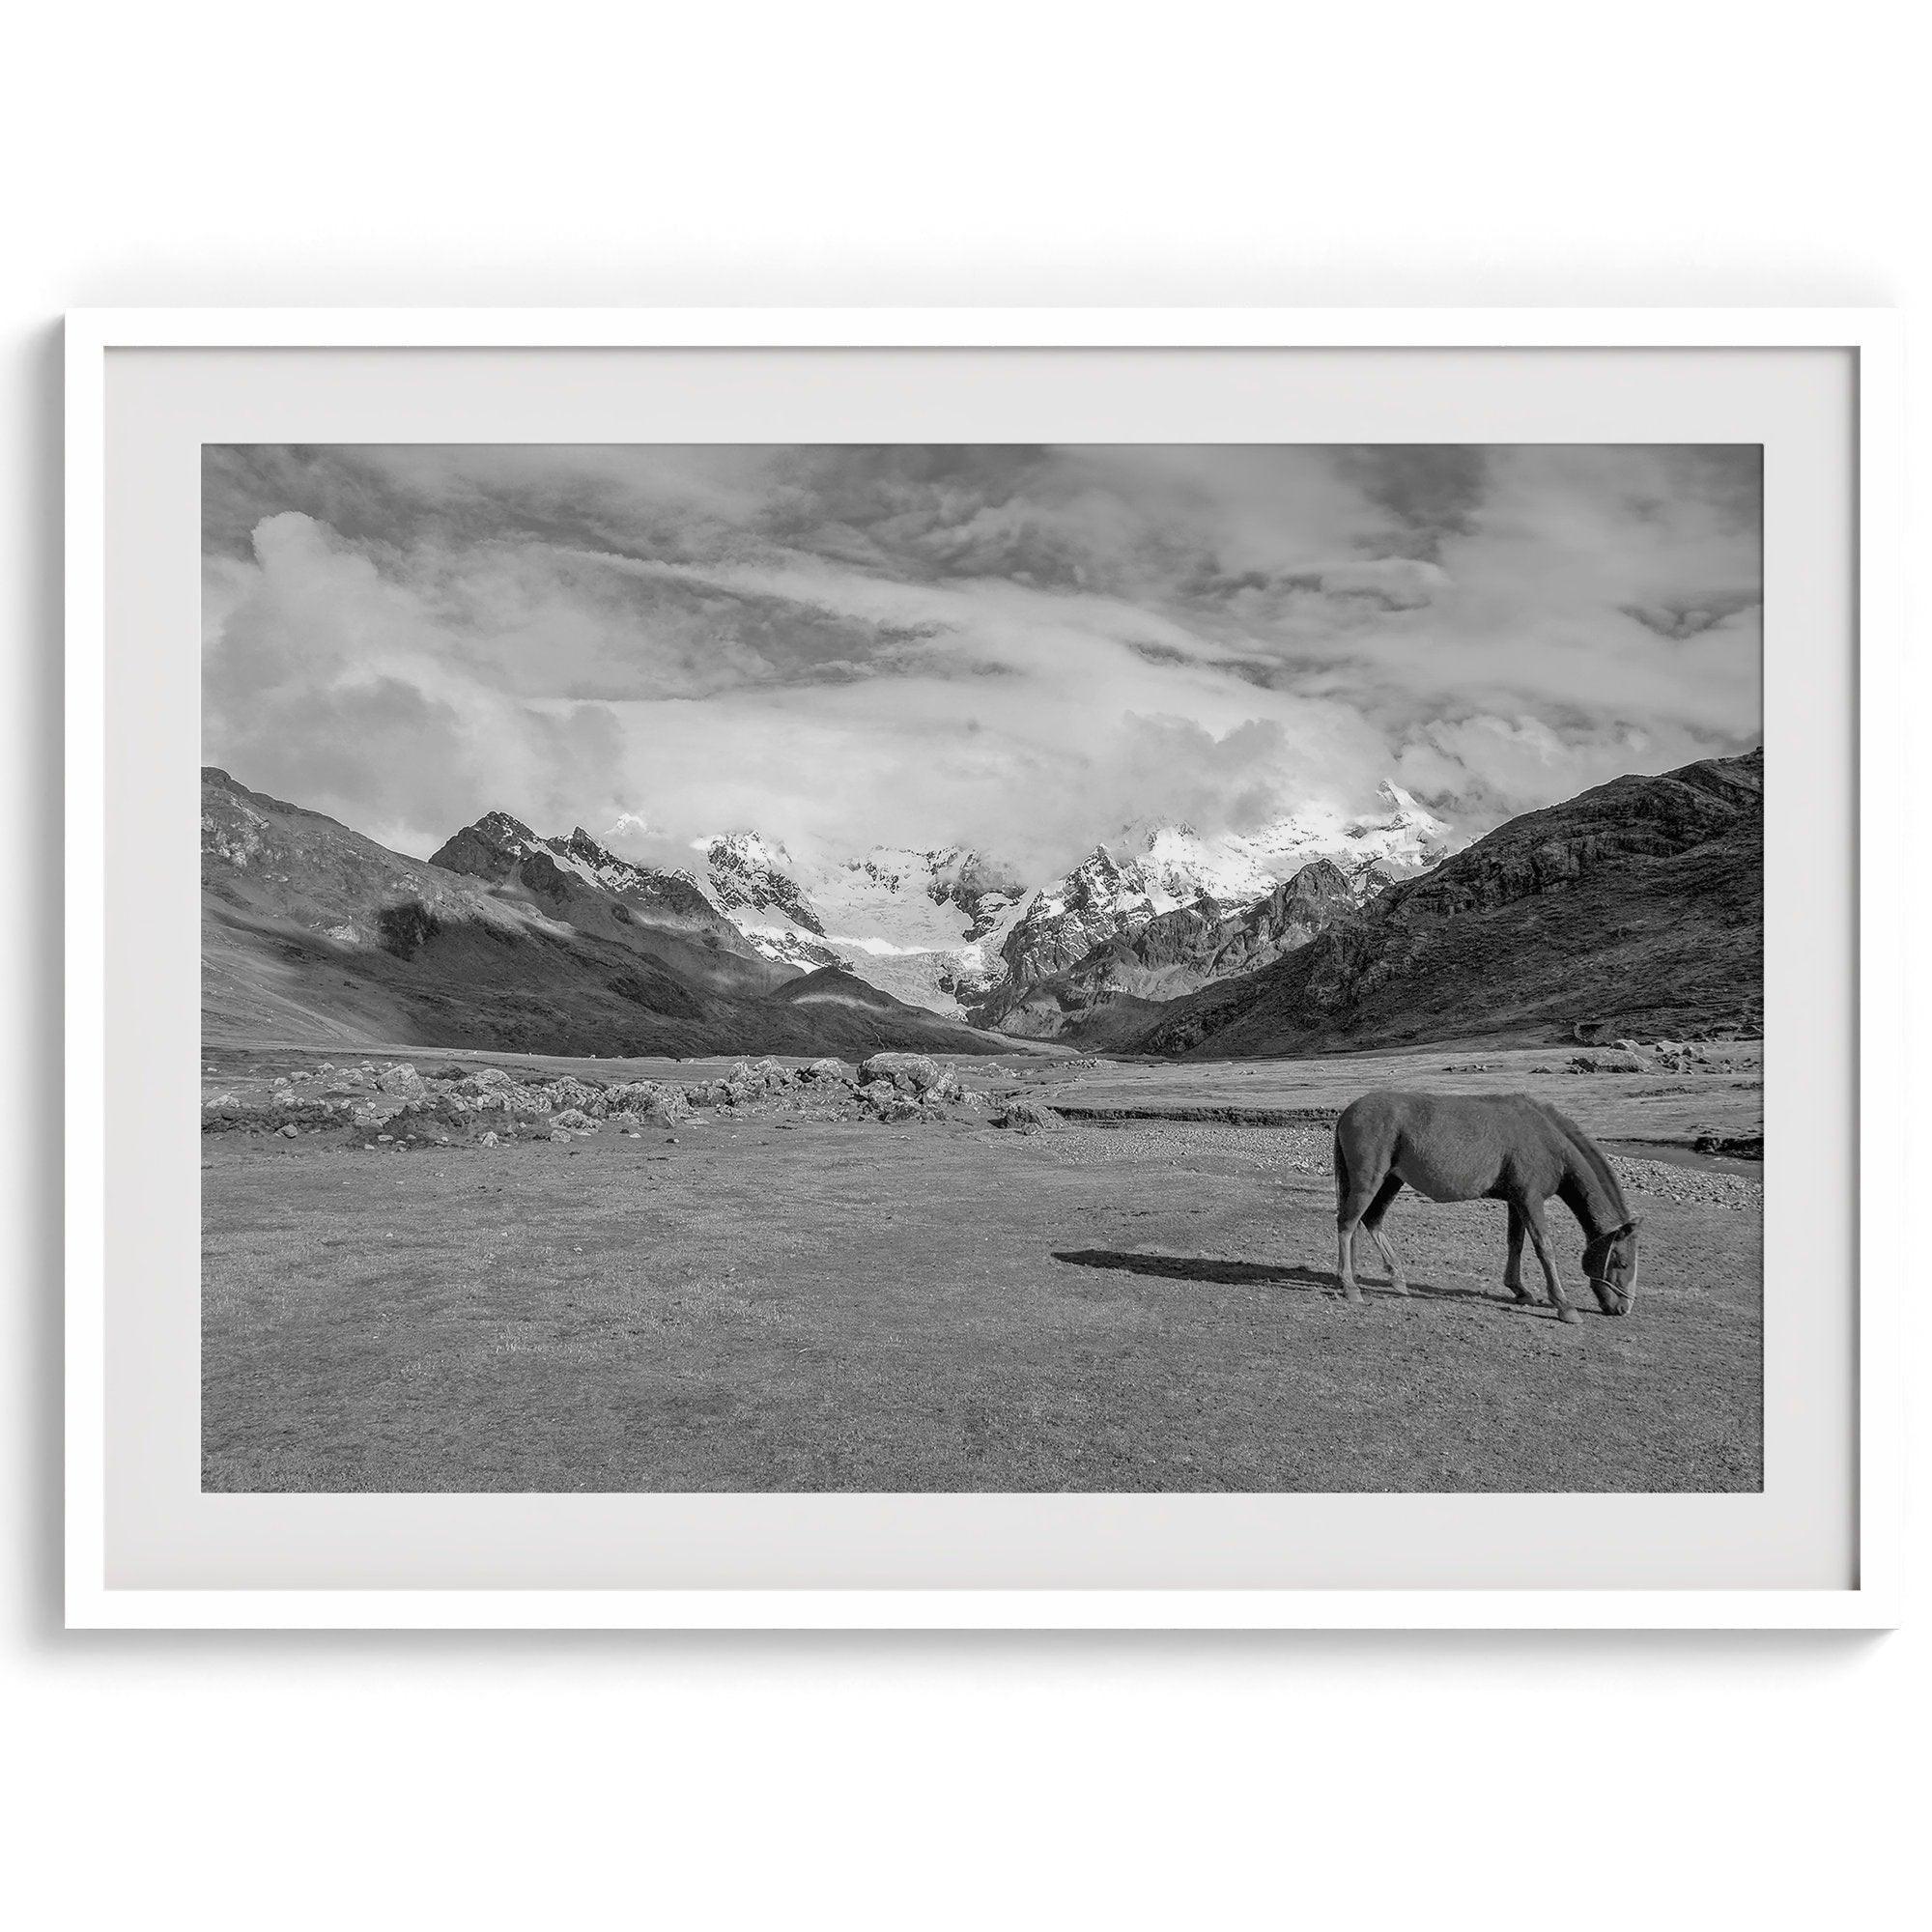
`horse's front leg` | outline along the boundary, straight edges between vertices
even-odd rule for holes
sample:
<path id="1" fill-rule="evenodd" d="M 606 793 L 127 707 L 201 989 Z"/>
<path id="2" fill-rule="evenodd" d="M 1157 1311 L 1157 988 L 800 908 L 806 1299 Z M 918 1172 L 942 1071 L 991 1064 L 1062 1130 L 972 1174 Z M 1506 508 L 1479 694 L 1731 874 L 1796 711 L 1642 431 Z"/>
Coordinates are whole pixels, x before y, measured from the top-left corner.
<path id="1" fill-rule="evenodd" d="M 1560 1321 L 1573 1324 L 1579 1319 L 1566 1297 L 1553 1257 L 1543 1212 L 1543 1204 L 1525 1197 L 1520 1205 L 1519 1210 L 1526 1226 L 1529 1239 L 1545 1274 L 1550 1304 Z"/>
<path id="2" fill-rule="evenodd" d="M 1508 1205 L 1507 1253 L 1504 1284 L 1519 1303 L 1533 1304 L 1535 1297 L 1523 1284 L 1521 1264 L 1525 1231 L 1525 1224 L 1520 1209 L 1513 1203 Z"/>

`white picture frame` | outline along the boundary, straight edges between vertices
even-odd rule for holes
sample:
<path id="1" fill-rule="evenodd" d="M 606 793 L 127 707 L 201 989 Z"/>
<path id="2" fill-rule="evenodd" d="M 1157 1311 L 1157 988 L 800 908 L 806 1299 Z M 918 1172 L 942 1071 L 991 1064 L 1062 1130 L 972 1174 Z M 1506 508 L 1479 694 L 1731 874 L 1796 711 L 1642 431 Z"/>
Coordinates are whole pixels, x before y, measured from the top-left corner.
<path id="1" fill-rule="evenodd" d="M 107 369 L 117 350 L 840 348 L 1325 350 L 1831 349 L 1855 356 L 1855 502 L 1858 846 L 1844 861 L 1877 881 L 1905 875 L 1901 340 L 1894 316 L 1874 310 L 78 310 L 67 322 L 67 1619 L 71 1628 L 739 1629 L 1884 1628 L 1900 1617 L 1903 1557 L 1904 1067 L 1895 1049 L 1906 1012 L 1902 895 L 1879 890 L 1857 897 L 1858 1123 L 1855 1579 L 1837 1589 L 1499 1589 L 896 1588 L 715 1589 L 128 1587 L 108 1579 L 104 1446 L 108 1423 L 106 1244 L 107 945 Z"/>

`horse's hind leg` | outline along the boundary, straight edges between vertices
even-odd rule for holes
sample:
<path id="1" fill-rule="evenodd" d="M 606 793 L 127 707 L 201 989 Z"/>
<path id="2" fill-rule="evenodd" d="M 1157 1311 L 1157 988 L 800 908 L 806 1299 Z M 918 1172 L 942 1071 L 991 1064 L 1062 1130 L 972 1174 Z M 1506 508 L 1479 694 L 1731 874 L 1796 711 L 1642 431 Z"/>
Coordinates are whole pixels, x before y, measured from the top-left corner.
<path id="1" fill-rule="evenodd" d="M 1378 1197 L 1378 1190 L 1372 1186 L 1365 1188 L 1352 1176 L 1338 1208 L 1337 1220 L 1338 1249 L 1338 1270 L 1342 1291 L 1347 1300 L 1357 1301 L 1363 1298 L 1355 1276 L 1353 1251 L 1355 1234 L 1362 1225 Z"/>
<path id="2" fill-rule="evenodd" d="M 1354 1275 L 1352 1250 L 1354 1233 L 1366 1204 L 1355 1204 L 1352 1208 L 1347 1203 L 1338 1210 L 1337 1225 L 1338 1258 L 1338 1278 L 1345 1299 L 1357 1302 L 1363 1298 Z"/>
<path id="3" fill-rule="evenodd" d="M 1383 1181 L 1365 1213 L 1361 1225 L 1372 1236 L 1389 1272 L 1389 1284 L 1394 1293 L 1406 1295 L 1408 1292 L 1404 1270 L 1384 1228 L 1384 1220 L 1388 1210 L 1405 1184 L 1399 1177 L 1391 1173 Z"/>
<path id="4" fill-rule="evenodd" d="M 1366 1192 L 1351 1179 L 1342 1190 L 1337 1211 L 1338 1275 L 1343 1294 L 1350 1301 L 1359 1301 L 1363 1297 L 1355 1277 L 1353 1254 L 1354 1236 L 1374 1198 L 1373 1192 Z"/>
<path id="5" fill-rule="evenodd" d="M 1354 1275 L 1352 1250 L 1354 1233 L 1373 1194 L 1362 1193 L 1359 1171 L 1365 1163 L 1361 1149 L 1351 1153 L 1345 1146 L 1344 1123 L 1338 1123 L 1332 1146 L 1337 1200 L 1338 1282 L 1346 1299 L 1358 1302 L 1362 1296 Z"/>

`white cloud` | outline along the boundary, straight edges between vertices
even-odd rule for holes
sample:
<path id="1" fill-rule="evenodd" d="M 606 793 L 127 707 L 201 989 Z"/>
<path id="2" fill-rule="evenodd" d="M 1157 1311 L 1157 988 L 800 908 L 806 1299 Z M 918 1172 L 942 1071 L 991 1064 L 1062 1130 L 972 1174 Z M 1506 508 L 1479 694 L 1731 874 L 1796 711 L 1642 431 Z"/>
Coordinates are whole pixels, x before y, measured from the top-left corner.
<path id="1" fill-rule="evenodd" d="M 1239 827 L 1315 800 L 1360 806 L 1387 775 L 1472 831 L 1630 768 L 1657 769 L 1752 742 L 1757 728 L 1758 578 L 1755 453 L 1639 449 L 1374 451 L 1242 449 L 432 449 L 212 450 L 205 469 L 205 680 L 207 754 L 241 777 L 418 853 L 497 806 L 549 831 L 637 814 L 666 840 L 751 825 L 810 848 L 975 841 L 1025 865 L 1060 864 L 1128 818 L 1152 815 Z"/>

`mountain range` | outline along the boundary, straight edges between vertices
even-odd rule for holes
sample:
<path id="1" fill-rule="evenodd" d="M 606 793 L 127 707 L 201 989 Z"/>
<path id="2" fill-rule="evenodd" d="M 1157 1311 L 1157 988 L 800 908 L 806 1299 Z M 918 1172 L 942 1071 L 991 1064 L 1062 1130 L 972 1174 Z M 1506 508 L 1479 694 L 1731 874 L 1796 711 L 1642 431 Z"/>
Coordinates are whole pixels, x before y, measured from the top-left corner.
<path id="1" fill-rule="evenodd" d="M 1628 776 L 1508 822 L 1422 876 L 1394 886 L 1259 972 L 1217 981 L 1163 1009 L 1129 1035 L 1136 1051 L 1195 1058 L 1276 1057 L 1475 1037 L 1544 1038 L 1585 1023 L 1595 1033 L 1762 1032 L 1763 750 L 1737 757 L 1703 760 L 1658 777 Z"/>
<path id="2" fill-rule="evenodd" d="M 1458 853 L 1443 823 L 1392 785 L 1369 817 L 1315 810 L 1243 836 L 1149 822 L 1122 828 L 1059 878 L 1032 885 L 1013 867 L 969 848 L 877 848 L 850 861 L 805 859 L 752 831 L 696 840 L 691 864 L 668 867 L 626 859 L 584 830 L 546 838 L 500 810 L 461 829 L 425 863 L 394 853 L 331 820 L 204 771 L 203 851 L 207 1025 L 251 1035 L 610 1053 L 986 1049 L 990 1036 L 1164 1054 L 1301 1053 L 1468 1032 L 1534 1031 L 1594 1011 L 1741 1016 L 1757 987 L 1762 765 L 1756 753 L 1612 784 L 1509 823 Z"/>
<path id="3" fill-rule="evenodd" d="M 1251 834 L 1200 835 L 1190 826 L 1143 821 L 1118 829 L 1059 878 L 1029 883 L 1018 867 L 958 845 L 930 851 L 882 846 L 851 859 L 828 862 L 795 855 L 778 840 L 746 831 L 695 841 L 702 863 L 688 876 L 767 958 L 803 968 L 840 962 L 856 975 L 917 1005 L 980 1023 L 998 1023 L 1025 991 L 1153 919 L 1211 901 L 1219 917 L 1261 902 L 1317 858 L 1340 865 L 1361 897 L 1443 857 L 1451 846 L 1449 828 L 1394 785 L 1381 787 L 1381 811 L 1359 817 L 1318 805 Z"/>
<path id="4" fill-rule="evenodd" d="M 754 1052 L 861 1056 L 878 1050 L 985 1051 L 987 1037 L 939 1014 L 910 1007 L 833 965 L 807 977 L 761 954 L 689 880 L 632 867 L 582 834 L 545 840 L 506 813 L 492 813 L 455 836 L 427 864 L 400 855 L 319 813 L 254 792 L 213 767 L 202 773 L 203 1032 L 210 1038 L 432 1045 L 626 1056 Z"/>

